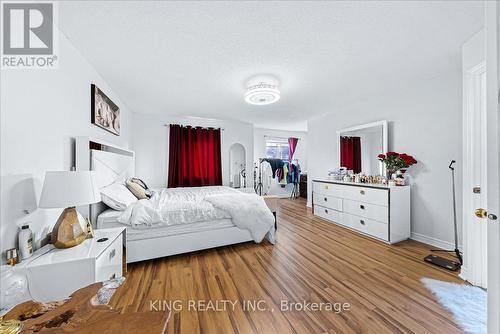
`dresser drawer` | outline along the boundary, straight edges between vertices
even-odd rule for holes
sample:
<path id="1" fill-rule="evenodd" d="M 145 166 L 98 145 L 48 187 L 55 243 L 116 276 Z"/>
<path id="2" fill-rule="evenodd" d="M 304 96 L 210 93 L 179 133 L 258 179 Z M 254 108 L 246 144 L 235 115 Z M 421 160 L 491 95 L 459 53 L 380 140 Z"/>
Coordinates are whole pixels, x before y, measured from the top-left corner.
<path id="1" fill-rule="evenodd" d="M 313 200 L 314 200 L 314 204 L 322 206 L 326 208 L 335 209 L 333 210 L 341 211 L 343 210 L 342 201 L 344 201 L 340 198 L 314 193 Z"/>
<path id="2" fill-rule="evenodd" d="M 319 182 L 313 182 L 313 192 L 318 194 L 342 198 L 343 196 L 342 189 L 343 191 L 343 186 L 341 185 L 329 183 Z"/>
<path id="3" fill-rule="evenodd" d="M 342 218 L 342 212 L 337 211 L 332 209 L 326 208 L 318 205 L 314 205 L 314 214 L 324 219 L 338 223 L 344 225 Z"/>
<path id="4" fill-rule="evenodd" d="M 122 277 L 122 258 L 123 252 L 122 237 L 121 235 L 113 241 L 96 259 L 96 282 L 105 281 L 115 277 Z"/>
<path id="5" fill-rule="evenodd" d="M 389 219 L 389 208 L 386 206 L 372 204 L 345 199 L 343 202 L 343 211 L 347 213 L 367 218 L 381 222 L 387 224 Z"/>
<path id="6" fill-rule="evenodd" d="M 385 206 L 388 206 L 388 191 L 383 189 L 378 189 L 365 187 L 351 186 L 346 186 L 343 192 L 344 198 L 356 201 Z"/>
<path id="7" fill-rule="evenodd" d="M 385 241 L 389 241 L 388 234 L 389 229 L 387 224 L 363 217 L 361 217 L 345 213 L 344 212 L 342 218 L 346 225 L 354 229 L 371 236 L 381 239 Z"/>

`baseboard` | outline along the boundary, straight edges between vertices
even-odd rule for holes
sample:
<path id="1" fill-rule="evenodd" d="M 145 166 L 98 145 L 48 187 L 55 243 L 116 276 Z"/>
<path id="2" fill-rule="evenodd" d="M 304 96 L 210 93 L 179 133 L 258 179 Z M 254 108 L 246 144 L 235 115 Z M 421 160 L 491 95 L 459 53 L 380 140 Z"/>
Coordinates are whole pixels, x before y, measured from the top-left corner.
<path id="1" fill-rule="evenodd" d="M 455 247 L 454 243 L 451 243 L 446 241 L 431 237 L 420 234 L 419 233 L 411 232 L 411 239 L 420 242 L 433 246 L 437 248 L 449 250 L 453 250 Z M 459 250 L 463 249 L 462 248 L 460 244 L 459 246 Z"/>
<path id="2" fill-rule="evenodd" d="M 311 202 L 307 201 L 306 207 L 307 206 L 308 208 L 312 208 L 312 206 Z"/>
<path id="3" fill-rule="evenodd" d="M 465 266 L 461 266 L 461 269 L 459 275 L 458 274 L 459 278 L 460 278 L 465 281 L 468 281 L 469 276 L 467 268 Z"/>

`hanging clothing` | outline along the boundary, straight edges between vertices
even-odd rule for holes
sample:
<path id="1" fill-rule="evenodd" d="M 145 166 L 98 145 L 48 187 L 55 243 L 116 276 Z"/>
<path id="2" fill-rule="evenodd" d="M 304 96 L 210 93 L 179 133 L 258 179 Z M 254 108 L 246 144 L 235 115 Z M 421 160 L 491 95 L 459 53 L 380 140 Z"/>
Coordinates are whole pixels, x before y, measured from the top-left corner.
<path id="1" fill-rule="evenodd" d="M 294 180 L 296 172 L 296 168 L 294 164 L 290 164 L 290 170 L 288 174 L 288 183 L 294 183 Z"/>
<path id="2" fill-rule="evenodd" d="M 269 194 L 272 184 L 274 178 L 272 176 L 272 169 L 270 164 L 266 161 L 264 161 L 261 168 L 262 172 L 261 178 L 262 186 L 262 194 L 264 195 Z"/>
<path id="3" fill-rule="evenodd" d="M 272 171 L 272 177 L 275 178 L 276 176 L 276 171 L 283 168 L 284 163 L 282 159 L 268 158 L 266 158 L 262 161 L 266 161 L 270 164 Z"/>
<path id="4" fill-rule="evenodd" d="M 275 173 L 276 179 L 277 177 L 277 179 L 279 183 L 282 178 L 283 173 L 283 169 L 281 168 L 279 169 L 277 169 Z"/>
<path id="5" fill-rule="evenodd" d="M 283 166 L 282 172 L 282 176 L 280 180 L 280 184 L 287 184 L 288 182 L 288 173 L 289 163 L 287 162 L 285 162 Z"/>
<path id="6" fill-rule="evenodd" d="M 299 183 L 300 177 L 300 166 L 297 164 L 291 164 L 289 165 L 290 169 L 289 174 L 288 183 L 296 184 Z"/>

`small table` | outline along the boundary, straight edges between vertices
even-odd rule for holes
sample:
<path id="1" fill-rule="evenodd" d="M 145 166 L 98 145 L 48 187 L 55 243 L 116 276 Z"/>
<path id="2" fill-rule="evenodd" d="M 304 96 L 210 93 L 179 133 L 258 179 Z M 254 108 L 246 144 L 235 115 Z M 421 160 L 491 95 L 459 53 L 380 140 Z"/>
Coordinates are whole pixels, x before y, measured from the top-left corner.
<path id="1" fill-rule="evenodd" d="M 96 229 L 94 238 L 87 239 L 77 246 L 65 249 L 57 249 L 51 244 L 44 246 L 41 250 L 42 255 L 27 260 L 26 266 L 28 274 L 28 280 L 31 294 L 34 299 L 40 301 L 49 301 L 65 299 L 75 291 L 90 284 L 104 281 L 121 276 L 125 270 L 123 262 L 123 246 L 125 242 L 126 227 L 116 227 L 118 228 Z"/>

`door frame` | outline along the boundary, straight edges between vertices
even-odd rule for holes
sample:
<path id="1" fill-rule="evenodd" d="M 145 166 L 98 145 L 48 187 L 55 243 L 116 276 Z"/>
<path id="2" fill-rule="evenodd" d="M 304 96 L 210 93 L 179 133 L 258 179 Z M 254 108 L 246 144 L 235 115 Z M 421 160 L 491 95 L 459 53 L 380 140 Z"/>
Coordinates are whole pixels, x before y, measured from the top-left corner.
<path id="1" fill-rule="evenodd" d="M 496 1 L 485 1 L 486 58 L 487 72 L 486 71 L 487 107 L 487 153 L 488 203 L 487 210 L 489 214 L 500 216 L 500 198 L 499 194 L 500 190 L 499 159 L 499 136 L 498 132 L 500 129 L 498 113 L 499 111 L 499 84 L 498 80 L 500 76 L 498 72 L 499 66 L 499 57 L 498 49 L 500 34 L 498 31 L 500 28 L 500 7 Z M 498 218 L 496 219 L 488 219 L 488 333 L 500 333 L 500 222 Z"/>
<path id="2" fill-rule="evenodd" d="M 464 101 L 463 124 L 463 184 L 462 193 L 463 203 L 462 218 L 463 224 L 462 228 L 463 242 L 463 264 L 461 270 L 460 277 L 475 285 L 487 288 L 487 262 L 486 257 L 487 251 L 486 247 L 487 243 L 487 222 L 475 217 L 473 213 L 476 207 L 486 207 L 487 189 L 487 182 L 486 175 L 487 171 L 486 150 L 486 109 L 481 104 L 485 102 L 486 92 L 483 81 L 486 70 L 485 53 L 476 50 L 484 47 L 484 31 L 482 30 L 465 43 L 463 49 L 463 86 Z M 473 187 L 480 187 L 481 194 L 473 194 Z M 477 196 L 481 196 L 479 205 Z M 474 57 L 469 53 L 475 52 Z"/>

